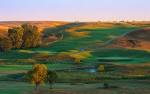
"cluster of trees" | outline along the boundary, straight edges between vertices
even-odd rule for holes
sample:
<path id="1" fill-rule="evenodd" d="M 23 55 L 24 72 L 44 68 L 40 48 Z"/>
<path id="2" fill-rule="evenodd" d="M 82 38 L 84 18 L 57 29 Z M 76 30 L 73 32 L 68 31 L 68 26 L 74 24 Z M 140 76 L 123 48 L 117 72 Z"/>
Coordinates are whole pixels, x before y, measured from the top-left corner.
<path id="1" fill-rule="evenodd" d="M 36 89 L 37 91 L 38 89 L 40 84 L 45 83 L 45 82 L 49 83 L 51 90 L 52 88 L 52 86 L 55 82 L 57 78 L 58 77 L 56 73 L 52 71 L 49 71 L 45 65 L 43 64 L 36 64 L 34 65 L 32 70 L 28 72 L 28 76 L 30 80 L 34 85 L 35 83 Z"/>
<path id="2" fill-rule="evenodd" d="M 31 48 L 39 46 L 41 43 L 41 34 L 38 30 L 38 27 L 35 26 L 30 24 L 24 24 L 19 27 L 15 27 L 10 29 L 8 29 L 8 34 L 7 38 L 1 38 L 0 41 L 0 51 L 6 51 L 12 48 L 18 49 L 19 48 Z"/>

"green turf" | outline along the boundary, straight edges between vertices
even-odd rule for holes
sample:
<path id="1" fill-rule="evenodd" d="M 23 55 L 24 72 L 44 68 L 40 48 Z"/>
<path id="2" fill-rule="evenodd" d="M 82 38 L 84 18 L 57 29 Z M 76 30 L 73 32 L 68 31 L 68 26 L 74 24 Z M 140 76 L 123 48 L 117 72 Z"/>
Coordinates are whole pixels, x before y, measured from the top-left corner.
<path id="1" fill-rule="evenodd" d="M 22 82 L 2 81 L 0 83 L 0 94 L 98 94 L 96 93 L 101 94 L 137 94 L 137 92 L 141 94 L 149 94 L 150 90 L 150 86 L 147 81 L 129 80 L 117 80 L 119 81 L 113 80 L 109 80 L 111 81 L 107 81 L 110 85 L 119 87 L 120 88 L 108 89 L 99 88 L 103 86 L 103 82 L 91 84 L 75 83 L 77 84 L 61 83 L 56 83 L 54 86 L 54 88 L 51 93 L 48 85 L 42 85 L 40 90 L 43 89 L 43 92 L 39 93 L 30 93 L 34 91 L 34 86 L 31 84 Z"/>
<path id="2" fill-rule="evenodd" d="M 119 36 L 123 34 L 140 28 L 141 27 L 135 26 L 129 26 L 122 24 L 117 24 L 110 28 L 97 28 L 91 27 L 90 29 L 86 29 L 80 28 L 76 31 L 73 32 L 87 32 L 89 33 L 88 36 L 80 37 L 75 37 L 71 36 L 68 34 L 64 36 L 64 39 L 49 45 L 46 47 L 40 47 L 31 49 L 27 49 L 26 48 L 27 52 L 20 52 L 17 50 L 9 51 L 11 52 L 0 53 L 0 59 L 27 59 L 31 58 L 34 53 L 41 53 L 45 52 L 49 53 L 53 53 L 57 52 L 57 53 L 71 50 L 76 49 L 80 50 L 81 49 L 85 49 L 91 46 L 92 46 L 96 45 L 97 41 L 99 43 L 104 43 Z M 63 26 L 61 28 L 56 31 L 59 32 L 59 30 L 64 32 L 65 35 L 66 26 L 65 28 L 62 28 Z M 68 26 L 71 27 L 69 26 L 79 27 L 77 26 L 75 25 L 77 24 L 73 25 L 72 24 Z M 48 32 L 49 28 L 47 31 Z M 89 28 L 88 26 L 87 28 Z"/>
<path id="3" fill-rule="evenodd" d="M 85 32 L 89 32 L 88 36 L 82 37 L 76 37 L 66 36 L 64 39 L 53 44 L 43 48 L 44 47 L 36 48 L 35 48 L 31 50 L 38 51 L 48 51 L 52 52 L 50 51 L 55 52 L 66 51 L 74 49 L 86 48 L 88 46 L 93 45 L 97 42 L 101 42 L 103 43 L 109 40 L 117 37 L 121 35 L 130 31 L 138 29 L 138 27 L 112 27 L 114 28 L 98 29 L 88 29 L 88 31 L 86 30 Z M 81 29 L 82 32 L 85 31 Z M 76 32 L 78 32 L 77 30 Z"/>

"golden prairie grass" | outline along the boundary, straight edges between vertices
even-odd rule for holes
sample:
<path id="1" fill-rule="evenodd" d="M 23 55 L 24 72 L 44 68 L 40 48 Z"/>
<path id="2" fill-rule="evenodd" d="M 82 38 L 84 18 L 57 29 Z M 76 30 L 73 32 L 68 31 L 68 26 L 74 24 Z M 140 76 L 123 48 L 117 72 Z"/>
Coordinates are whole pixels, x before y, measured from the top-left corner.
<path id="1" fill-rule="evenodd" d="M 84 24 L 77 27 L 73 27 L 66 30 L 66 32 L 68 32 L 71 36 L 78 37 L 85 37 L 89 35 L 89 31 L 88 30 L 102 29 L 111 28 L 115 25 L 112 23 L 104 23 L 96 22 L 92 22 L 90 23 L 84 23 Z"/>
<path id="2" fill-rule="evenodd" d="M 74 28 L 67 29 L 66 32 L 68 32 L 71 36 L 78 37 L 83 37 L 88 35 L 90 33 L 83 31 L 85 32 L 78 32 L 78 30 L 82 29 L 79 27 L 72 27 Z"/>
<path id="3" fill-rule="evenodd" d="M 93 23 L 86 23 L 85 25 L 81 26 L 81 29 L 91 29 L 95 28 L 93 29 L 100 28 L 98 29 L 102 28 L 100 29 L 108 28 L 112 28 L 114 25 L 114 23 L 108 23 L 102 22 L 104 23 L 100 22 L 97 22 Z"/>
<path id="4" fill-rule="evenodd" d="M 22 25 L 22 24 L 27 23 L 35 25 L 39 28 L 39 32 L 40 30 L 42 33 L 43 29 L 47 28 L 54 27 L 67 24 L 67 22 L 58 22 L 52 21 L 54 22 L 44 21 L 37 21 L 33 22 L 35 21 L 23 22 L 24 21 L 20 22 L 3 22 L 5 23 L 1 22 L 0 25 L 0 34 L 3 33 L 7 32 L 8 28 L 10 28 Z"/>
<path id="5" fill-rule="evenodd" d="M 80 61 L 85 59 L 91 56 L 91 51 L 81 51 L 75 50 L 71 50 L 68 52 L 63 52 L 59 54 L 63 55 L 67 55 L 72 58 L 74 58 L 74 59 L 76 63 L 80 63 Z"/>

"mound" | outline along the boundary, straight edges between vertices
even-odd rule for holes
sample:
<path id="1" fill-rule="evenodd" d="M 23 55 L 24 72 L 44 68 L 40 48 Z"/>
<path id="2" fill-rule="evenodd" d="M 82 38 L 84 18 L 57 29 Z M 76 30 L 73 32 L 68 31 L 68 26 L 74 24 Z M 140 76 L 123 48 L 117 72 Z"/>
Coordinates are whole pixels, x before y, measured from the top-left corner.
<path id="1" fill-rule="evenodd" d="M 112 43 L 108 44 L 108 47 L 112 47 L 117 48 L 115 47 L 122 48 L 129 48 L 144 49 L 150 49 L 150 28 L 143 28 L 145 29 L 136 30 L 128 33 L 110 42 Z"/>

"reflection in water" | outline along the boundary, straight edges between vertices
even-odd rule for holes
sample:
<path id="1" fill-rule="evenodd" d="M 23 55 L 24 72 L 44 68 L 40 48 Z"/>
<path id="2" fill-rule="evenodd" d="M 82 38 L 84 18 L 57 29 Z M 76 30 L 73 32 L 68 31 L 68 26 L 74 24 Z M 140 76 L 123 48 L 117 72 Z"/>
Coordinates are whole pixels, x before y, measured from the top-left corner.
<path id="1" fill-rule="evenodd" d="M 89 69 L 90 74 L 91 73 L 94 73 L 98 71 L 94 68 L 93 69 Z"/>
<path id="2" fill-rule="evenodd" d="M 95 68 L 86 68 L 88 69 L 84 69 L 83 71 L 93 73 L 97 72 L 97 69 Z"/>

